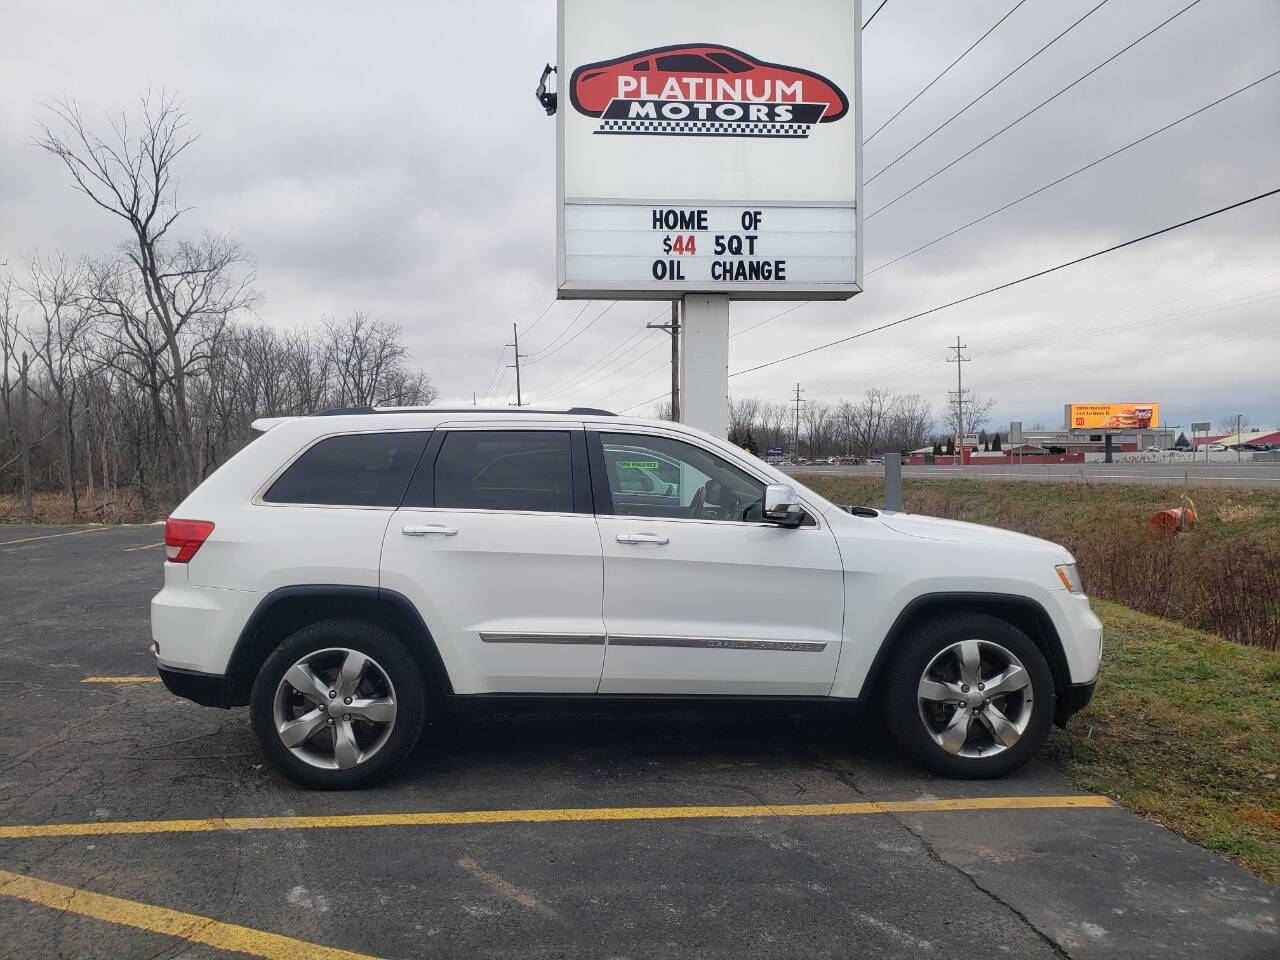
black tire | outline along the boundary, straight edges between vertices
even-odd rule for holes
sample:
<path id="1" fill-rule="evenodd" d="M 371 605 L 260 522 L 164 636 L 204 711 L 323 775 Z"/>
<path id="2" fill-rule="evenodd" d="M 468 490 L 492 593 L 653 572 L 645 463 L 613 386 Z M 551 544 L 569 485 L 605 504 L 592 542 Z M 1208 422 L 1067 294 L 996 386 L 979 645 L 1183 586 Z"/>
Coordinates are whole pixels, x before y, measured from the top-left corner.
<path id="1" fill-rule="evenodd" d="M 389 776 L 408 757 L 422 733 L 428 702 L 426 682 L 417 661 L 395 636 L 383 628 L 364 621 L 352 619 L 330 619 L 311 624 L 288 636 L 269 656 L 255 678 L 250 697 L 251 724 L 265 754 L 274 767 L 297 784 L 316 789 L 349 789 L 365 786 Z M 368 759 L 344 769 L 326 769 L 312 765 L 295 754 L 278 736 L 274 716 L 276 692 L 285 674 L 296 662 L 314 652 L 343 647 L 374 659 L 394 688 L 397 711 L 385 741 Z"/>
<path id="2" fill-rule="evenodd" d="M 1018 769 L 1036 753 L 1047 735 L 1055 710 L 1055 686 L 1050 668 L 1040 647 L 1022 631 L 1005 621 L 982 613 L 947 615 L 924 624 L 894 649 L 883 689 L 883 704 L 886 721 L 893 736 L 904 751 L 937 773 L 956 778 L 977 779 L 999 777 Z M 922 677 L 933 659 L 953 644 L 970 639 L 998 644 L 1019 659 L 1030 677 L 1030 717 L 1020 738 L 1012 746 L 987 756 L 963 756 L 948 751 L 935 740 L 922 717 L 918 691 Z"/>

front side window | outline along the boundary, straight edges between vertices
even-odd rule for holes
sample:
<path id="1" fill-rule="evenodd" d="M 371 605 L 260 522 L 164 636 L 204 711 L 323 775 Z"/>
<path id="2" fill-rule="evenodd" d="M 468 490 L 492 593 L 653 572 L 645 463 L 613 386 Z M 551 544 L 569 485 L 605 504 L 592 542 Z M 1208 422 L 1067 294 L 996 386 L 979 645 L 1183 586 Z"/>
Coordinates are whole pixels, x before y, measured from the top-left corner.
<path id="1" fill-rule="evenodd" d="M 511 431 L 452 431 L 446 435 L 435 463 L 434 482 L 434 506 L 442 508 L 530 511 L 573 513 L 572 466 L 570 433 L 565 431 L 515 430 Z"/>
<path id="2" fill-rule="evenodd" d="M 718 456 L 692 444 L 662 436 L 600 433 L 601 449 L 615 515 L 734 521 L 760 521 L 764 484 Z"/>
<path id="3" fill-rule="evenodd" d="M 314 444 L 298 457 L 272 485 L 263 497 L 264 502 L 284 504 L 395 507 L 399 504 L 428 436 L 426 432 L 406 431 L 402 432 L 364 433 L 328 437 Z"/>

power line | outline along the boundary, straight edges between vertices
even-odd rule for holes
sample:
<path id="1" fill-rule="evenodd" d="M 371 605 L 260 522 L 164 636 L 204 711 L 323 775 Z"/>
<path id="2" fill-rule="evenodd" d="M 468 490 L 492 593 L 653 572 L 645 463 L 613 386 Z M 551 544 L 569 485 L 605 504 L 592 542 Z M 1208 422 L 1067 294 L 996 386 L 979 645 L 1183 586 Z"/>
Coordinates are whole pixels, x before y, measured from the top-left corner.
<path id="1" fill-rule="evenodd" d="M 545 399 L 564 392 L 576 386 L 580 386 L 588 380 L 593 372 L 603 364 L 607 367 L 609 361 L 616 359 L 626 353 L 626 347 L 634 340 L 646 331 L 646 327 L 642 326 L 630 334 L 622 341 L 591 364 L 581 370 L 576 374 L 561 382 L 540 396 Z"/>
<path id="2" fill-rule="evenodd" d="M 1113 158 L 1234 97 L 1280 74 L 1280 69 L 1244 86 L 1165 125 L 1040 187 L 930 241 L 867 271 L 868 276 L 953 236 L 1108 160 Z"/>
<path id="3" fill-rule="evenodd" d="M 669 366 L 669 360 L 664 359 L 658 366 L 625 385 L 601 396 L 598 400 L 593 402 L 593 406 L 607 398 L 625 390 Z M 665 393 L 654 399 L 660 399 L 666 395 Z M 651 401 L 643 401 L 647 403 Z"/>
<path id="4" fill-rule="evenodd" d="M 531 359 L 528 365 L 546 360 L 567 346 L 592 327 L 620 301 L 611 302 L 593 319 L 558 346 L 548 352 L 545 351 L 535 359 Z"/>
<path id="5" fill-rule="evenodd" d="M 646 357 L 663 345 L 663 341 L 660 339 L 655 342 L 651 343 L 649 347 L 612 369 L 604 372 L 591 381 L 576 386 L 573 390 L 581 392 L 594 389 Z M 638 347 L 649 341 L 643 341 Z"/>
<path id="6" fill-rule="evenodd" d="M 947 126 L 1037 58 L 1087 19 L 1109 0 L 1102 0 L 1091 9 L 995 83 L 980 94 L 914 144 L 907 150 L 866 180 L 868 185 Z"/>
<path id="7" fill-rule="evenodd" d="M 1024 283 L 1193 224 L 1267 198 L 1280 193 L 1280 187 L 1266 192 L 1094 252 L 949 302 L 830 342 L 729 374 L 734 377 L 753 372 L 833 347 L 940 311 Z"/>
<path id="8" fill-rule="evenodd" d="M 496 364 L 484 393 L 487 402 L 491 392 L 493 392 L 495 381 L 499 371 L 502 367 L 502 361 L 505 356 L 506 345 L 504 345 L 501 350 Z"/>
<path id="9" fill-rule="evenodd" d="M 729 339 L 731 340 L 754 330 L 781 317 L 807 306 L 810 301 L 803 301 L 795 305 L 741 330 L 730 335 Z"/>
<path id="10" fill-rule="evenodd" d="M 1016 4 L 954 60 L 881 125 L 869 136 L 865 138 L 864 145 L 868 144 L 881 132 L 911 106 L 993 32 L 1019 8 L 1027 1 L 1019 0 Z"/>
<path id="11" fill-rule="evenodd" d="M 581 316 L 583 316 L 593 301 L 589 300 L 584 304 L 580 310 L 561 331 L 557 336 L 552 339 L 548 345 L 540 350 L 535 350 L 531 356 L 535 357 L 549 349 L 561 339 L 573 326 Z"/>
<path id="12" fill-rule="evenodd" d="M 1040 326 L 1024 328 L 1000 335 L 984 337 L 984 344 L 1029 335 L 1037 337 L 1034 342 L 1016 345 L 982 353 L 984 359 L 1035 348 L 1083 339 L 1096 339 L 1102 334 L 1156 325 L 1191 316 L 1199 316 L 1239 306 L 1251 305 L 1280 297 L 1280 293 L 1265 292 L 1215 304 L 1205 304 L 1183 311 L 1146 318 L 1137 322 L 1112 325 L 1080 334 L 1045 340 Z M 1280 274 L 1270 274 L 1152 303 L 1147 303 L 1073 322 L 1072 327 L 1080 328 L 1134 311 L 1153 308 L 1273 278 Z M 874 377 L 845 384 L 842 390 L 870 383 L 891 382 L 917 373 L 933 366 L 937 361 L 931 357 L 927 360 L 915 360 L 887 369 L 879 369 Z M 1059 313 L 1048 322 L 1061 325 L 1067 315 L 1077 312 L 1078 308 Z M 842 378 L 827 377 L 819 380 L 818 384 L 831 384 Z M 1230 271 L 1219 272 L 1192 278 L 1201 279 Z"/>
<path id="13" fill-rule="evenodd" d="M 531 330 L 544 318 L 557 301 L 554 297 L 535 320 L 527 326 L 524 332 L 527 334 Z"/>
<path id="14" fill-rule="evenodd" d="M 572 385 L 582 386 L 589 374 L 602 365 L 606 365 L 612 359 L 616 359 L 622 355 L 624 348 L 636 338 L 650 329 L 646 324 L 641 326 L 591 364 L 542 395 L 543 399 L 565 392 Z M 666 315 L 666 309 L 654 317 L 653 321 L 660 319 Z"/>
<path id="15" fill-rule="evenodd" d="M 888 0 L 881 0 L 881 2 L 873 12 L 862 25 L 863 30 L 870 26 L 871 23 L 888 2 Z"/>
<path id="16" fill-rule="evenodd" d="M 876 210 L 866 216 L 864 220 L 870 220 L 879 213 L 895 204 L 998 137 L 1010 129 L 1118 58 L 1202 1 L 1192 0 L 1187 5 L 1103 61 L 984 140 Z"/>

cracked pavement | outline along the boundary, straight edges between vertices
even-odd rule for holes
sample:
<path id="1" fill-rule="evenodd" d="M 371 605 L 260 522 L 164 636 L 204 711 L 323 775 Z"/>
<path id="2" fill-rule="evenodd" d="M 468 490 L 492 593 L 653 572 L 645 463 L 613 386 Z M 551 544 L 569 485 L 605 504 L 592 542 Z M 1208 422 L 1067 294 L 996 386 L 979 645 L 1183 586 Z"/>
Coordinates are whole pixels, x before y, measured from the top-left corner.
<path id="1" fill-rule="evenodd" d="M 0 869 L 379 957 L 906 957 L 964 955 L 1024 958 L 1269 957 L 1280 955 L 1280 889 L 1122 809 L 1041 809 L 902 813 L 855 816 L 463 825 L 21 839 L 0 839 Z M 310 793 L 265 769 L 244 710 L 216 711 L 175 699 L 157 684 L 82 685 L 84 676 L 149 674 L 148 600 L 160 584 L 161 550 L 126 551 L 159 540 L 159 528 L 124 528 L 4 547 L 39 530 L 0 529 L 0 824 L 486 809 L 801 803 L 1076 794 L 1058 770 L 1038 762 L 1004 781 L 965 783 L 927 775 L 898 757 L 875 720 L 850 716 L 684 711 L 639 716 L 509 715 L 434 725 L 407 768 L 389 784 L 361 792 Z M 226 957 L 217 949 L 0 896 L 0 957 Z"/>

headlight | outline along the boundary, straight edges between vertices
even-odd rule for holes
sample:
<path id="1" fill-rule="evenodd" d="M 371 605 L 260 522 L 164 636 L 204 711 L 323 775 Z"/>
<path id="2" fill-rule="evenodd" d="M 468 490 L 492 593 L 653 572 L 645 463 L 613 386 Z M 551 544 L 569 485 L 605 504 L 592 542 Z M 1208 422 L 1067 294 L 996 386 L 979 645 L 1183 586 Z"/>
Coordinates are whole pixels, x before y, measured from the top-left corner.
<path id="1" fill-rule="evenodd" d="M 1076 563 L 1055 565 L 1055 569 L 1059 577 L 1066 589 L 1076 594 L 1083 594 L 1084 591 Z"/>

